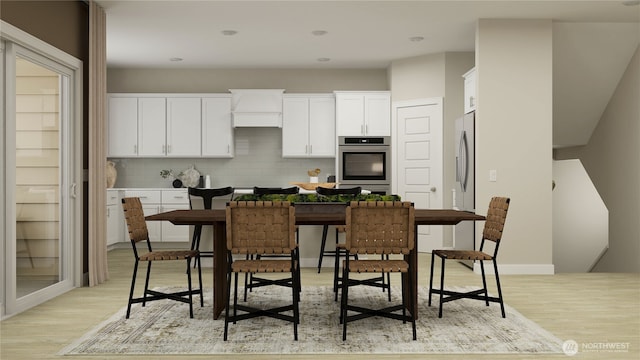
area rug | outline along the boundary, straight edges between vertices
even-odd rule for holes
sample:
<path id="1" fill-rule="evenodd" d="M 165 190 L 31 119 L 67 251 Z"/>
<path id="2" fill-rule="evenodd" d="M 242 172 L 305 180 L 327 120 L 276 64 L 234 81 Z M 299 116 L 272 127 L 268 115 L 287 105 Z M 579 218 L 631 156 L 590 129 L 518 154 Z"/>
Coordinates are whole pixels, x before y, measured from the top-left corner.
<path id="1" fill-rule="evenodd" d="M 493 303 L 488 308 L 484 302 L 464 299 L 445 304 L 443 318 L 437 317 L 438 301 L 434 295 L 433 307 L 427 307 L 428 289 L 419 287 L 419 319 L 417 323 L 417 341 L 412 340 L 411 324 L 395 320 L 375 317 L 348 323 L 347 341 L 342 342 L 342 327 L 339 323 L 339 303 L 334 301 L 334 294 L 331 287 L 303 287 L 300 306 L 299 341 L 293 341 L 293 324 L 270 318 L 256 318 L 229 325 L 228 341 L 223 341 L 224 319 L 212 320 L 212 291 L 205 292 L 205 306 L 194 305 L 194 319 L 189 318 L 187 304 L 166 300 L 149 303 L 144 308 L 137 304 L 133 306 L 130 319 L 124 319 L 126 307 L 59 352 L 59 355 L 88 354 L 220 354 L 228 353 L 281 354 L 338 354 L 342 353 L 361 354 L 390 354 L 413 353 L 417 354 L 540 353 L 562 353 L 562 341 L 510 307 L 506 305 L 506 318 L 501 318 L 499 305 Z M 380 289 L 361 286 L 350 289 L 350 303 L 383 307 L 387 305 L 387 296 Z M 259 306 L 266 304 L 273 306 L 290 298 L 290 290 L 283 288 L 271 287 L 258 289 L 249 294 L 248 303 Z M 399 301 L 400 288 L 392 288 L 393 301 Z"/>

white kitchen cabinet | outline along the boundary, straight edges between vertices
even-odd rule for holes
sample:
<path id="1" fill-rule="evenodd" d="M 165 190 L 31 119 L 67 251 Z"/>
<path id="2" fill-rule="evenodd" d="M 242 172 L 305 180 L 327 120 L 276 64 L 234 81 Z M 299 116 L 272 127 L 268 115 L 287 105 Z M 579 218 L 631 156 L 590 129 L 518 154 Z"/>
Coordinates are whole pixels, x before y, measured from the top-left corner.
<path id="1" fill-rule="evenodd" d="M 169 157 L 199 157 L 201 154 L 201 135 L 202 131 L 201 126 L 201 97 L 182 97 L 174 98 L 170 97 L 166 99 L 166 141 L 165 154 Z"/>
<path id="2" fill-rule="evenodd" d="M 172 210 L 190 209 L 189 202 L 188 193 L 187 189 L 166 190 L 162 188 L 161 193 L 161 212 L 174 211 Z M 167 221 L 161 221 L 161 242 L 190 242 L 189 233 L 189 227 L 184 225 L 174 225 Z"/>
<path id="3" fill-rule="evenodd" d="M 231 95 L 226 96 L 221 94 L 220 96 L 202 98 L 202 157 L 234 157 L 234 142 L 231 112 Z"/>
<path id="4" fill-rule="evenodd" d="M 327 94 L 297 94 L 295 95 L 284 95 L 283 100 L 283 114 L 282 143 L 283 157 L 319 157 L 330 158 L 335 157 L 335 97 Z"/>
<path id="5" fill-rule="evenodd" d="M 385 91 L 383 92 L 335 92 L 336 96 L 336 127 L 338 136 L 390 136 L 391 130 L 391 100 L 389 92 Z"/>
<path id="6" fill-rule="evenodd" d="M 133 157 L 137 156 L 138 144 L 138 99 L 135 97 L 130 97 L 108 96 L 108 131 L 107 136 L 108 150 L 108 157 Z"/>
<path id="7" fill-rule="evenodd" d="M 110 245 L 127 240 L 123 238 L 125 231 L 124 215 L 121 203 L 122 194 L 119 190 L 113 189 L 107 189 L 107 205 L 106 209 L 107 223 L 107 245 Z"/>
<path id="8" fill-rule="evenodd" d="M 138 155 L 142 157 L 164 157 L 166 153 L 166 100 L 164 97 L 152 98 L 139 97 L 138 100 Z"/>
<path id="9" fill-rule="evenodd" d="M 463 75 L 464 81 L 464 110 L 465 114 L 476 110 L 476 102 L 477 91 L 476 72 L 475 68 L 473 68 Z"/>

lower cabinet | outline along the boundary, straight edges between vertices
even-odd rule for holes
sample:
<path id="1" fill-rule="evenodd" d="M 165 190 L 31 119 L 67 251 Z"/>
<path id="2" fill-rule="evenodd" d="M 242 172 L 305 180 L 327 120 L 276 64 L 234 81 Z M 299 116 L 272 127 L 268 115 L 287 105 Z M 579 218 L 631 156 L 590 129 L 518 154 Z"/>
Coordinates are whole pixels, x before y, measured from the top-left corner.
<path id="1" fill-rule="evenodd" d="M 163 212 L 179 209 L 189 209 L 189 203 L 187 189 L 159 189 L 155 190 L 129 189 L 125 190 L 125 197 L 139 197 L 143 206 L 144 215 L 147 216 Z M 150 240 L 153 242 L 189 242 L 189 227 L 181 225 L 174 225 L 168 222 L 160 221 L 148 221 L 147 224 Z"/>
<path id="2" fill-rule="evenodd" d="M 126 226 L 124 222 L 124 217 L 121 202 L 122 192 L 118 190 L 113 190 L 109 189 L 107 192 L 107 204 L 106 208 L 107 224 L 107 246 L 123 241 L 129 240 L 123 237 L 126 233 Z"/>

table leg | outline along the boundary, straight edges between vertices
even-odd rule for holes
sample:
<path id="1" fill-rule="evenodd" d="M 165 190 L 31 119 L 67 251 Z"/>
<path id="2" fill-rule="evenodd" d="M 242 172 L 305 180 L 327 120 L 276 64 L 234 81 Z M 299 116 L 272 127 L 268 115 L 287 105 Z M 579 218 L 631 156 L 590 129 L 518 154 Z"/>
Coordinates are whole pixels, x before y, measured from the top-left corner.
<path id="1" fill-rule="evenodd" d="M 227 280 L 226 276 L 227 268 L 226 232 L 225 223 L 215 223 L 213 227 L 213 245 L 214 249 L 213 270 L 213 315 L 214 319 L 218 319 L 218 318 L 226 306 L 226 300 Z"/>
<path id="2" fill-rule="evenodd" d="M 415 230 L 416 237 L 414 245 L 414 249 L 407 255 L 403 258 L 409 263 L 410 270 L 412 273 L 411 280 L 411 284 L 409 284 L 409 276 L 403 276 L 403 288 L 405 289 L 404 296 L 405 302 L 409 297 L 409 285 L 413 290 L 414 303 L 416 306 L 416 312 L 415 317 L 417 321 L 419 315 L 417 311 L 418 305 L 418 259 L 417 240 L 418 234 L 416 225 L 416 232 Z M 410 303 L 405 303 L 406 308 L 410 310 Z"/>

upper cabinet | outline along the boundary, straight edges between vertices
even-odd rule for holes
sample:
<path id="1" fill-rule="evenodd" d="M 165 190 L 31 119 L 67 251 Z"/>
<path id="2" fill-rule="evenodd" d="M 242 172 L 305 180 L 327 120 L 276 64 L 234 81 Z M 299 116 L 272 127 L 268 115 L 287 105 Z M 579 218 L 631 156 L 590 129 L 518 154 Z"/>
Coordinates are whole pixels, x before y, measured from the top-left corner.
<path id="1" fill-rule="evenodd" d="M 166 155 L 173 157 L 196 157 L 201 155 L 201 118 L 201 97 L 181 97 L 179 98 L 167 98 L 167 112 L 166 126 L 167 132 L 166 139 Z"/>
<path id="2" fill-rule="evenodd" d="M 234 142 L 231 112 L 231 95 L 220 94 L 219 96 L 202 98 L 202 157 L 233 157 Z"/>
<path id="3" fill-rule="evenodd" d="M 391 99 L 390 92 L 384 91 L 380 92 L 376 91 L 374 92 L 335 92 L 336 100 L 336 122 L 337 136 L 390 136 L 391 132 Z"/>
<path id="4" fill-rule="evenodd" d="M 206 97 L 195 94 L 184 95 L 178 94 L 110 94 L 108 98 L 108 157 L 232 157 L 231 101 L 228 95 L 223 94 L 219 97 Z"/>
<path id="5" fill-rule="evenodd" d="M 336 138 L 335 127 L 335 97 L 331 94 L 284 94 L 283 101 L 282 152 L 284 157 L 316 157 L 331 158 L 335 157 L 335 142 Z"/>
<path id="6" fill-rule="evenodd" d="M 476 72 L 475 68 L 473 68 L 463 75 L 464 81 L 464 110 L 465 114 L 476 110 L 476 92 L 477 94 L 476 85 Z"/>

